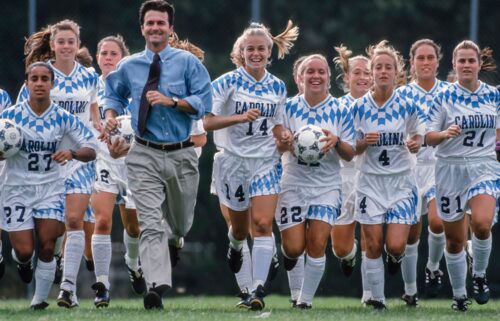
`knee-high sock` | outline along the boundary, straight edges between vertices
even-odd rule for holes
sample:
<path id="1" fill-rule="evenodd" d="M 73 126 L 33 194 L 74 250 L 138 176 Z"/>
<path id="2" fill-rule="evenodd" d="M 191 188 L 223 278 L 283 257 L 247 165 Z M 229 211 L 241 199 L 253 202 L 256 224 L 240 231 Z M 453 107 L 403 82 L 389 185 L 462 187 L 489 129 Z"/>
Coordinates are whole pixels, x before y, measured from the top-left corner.
<path id="1" fill-rule="evenodd" d="M 35 273 L 35 291 L 34 295 L 32 299 L 31 305 L 35 305 L 47 300 L 52 286 L 55 274 L 56 262 L 53 258 L 51 262 L 44 262 L 38 259 L 37 265 Z"/>
<path id="2" fill-rule="evenodd" d="M 303 303 L 312 304 L 312 300 L 322 278 L 325 268 L 326 257 L 314 258 L 307 256 L 304 271 L 304 277 L 299 298 L 298 299 L 298 303 Z"/>
<path id="3" fill-rule="evenodd" d="M 297 258 L 297 262 L 293 269 L 287 272 L 289 284 L 291 295 L 291 299 L 297 301 L 299 297 L 301 290 L 304 278 L 305 268 L 304 263 L 304 259 L 305 255 L 303 254 Z"/>
<path id="4" fill-rule="evenodd" d="M 92 239 L 92 250 L 94 262 L 95 270 L 96 282 L 102 282 L 108 290 L 110 288 L 109 277 L 109 272 L 111 261 L 112 252 L 111 235 L 105 235 L 93 234 Z"/>
<path id="5" fill-rule="evenodd" d="M 139 237 L 135 238 L 130 236 L 124 228 L 123 233 L 123 242 L 125 246 L 126 252 L 124 256 L 125 258 L 126 265 L 131 269 L 135 271 L 137 271 L 139 266 Z"/>
<path id="6" fill-rule="evenodd" d="M 448 253 L 445 249 L 445 257 L 449 276 L 451 285 L 453 290 L 453 295 L 458 298 L 467 295 L 466 286 L 466 273 L 467 267 L 465 254 L 464 250 L 456 254 Z"/>
<path id="7" fill-rule="evenodd" d="M 76 284 L 78 272 L 82 258 L 84 250 L 85 242 L 85 238 L 83 230 L 79 231 L 71 231 L 67 232 L 67 237 L 65 246 L 64 257 L 63 277 L 63 281 L 60 288 L 68 291 L 76 292 Z"/>
<path id="8" fill-rule="evenodd" d="M 236 280 L 241 292 L 245 293 L 249 293 L 251 290 L 253 285 L 252 274 L 252 256 L 249 249 L 247 241 L 244 241 L 242 249 L 243 261 L 242 266 L 239 272 L 235 274 Z"/>
<path id="9" fill-rule="evenodd" d="M 274 247 L 274 242 L 273 237 L 269 236 L 263 237 L 255 237 L 252 252 L 252 262 L 253 284 L 254 291 L 258 285 L 263 285 L 267 279 L 268 274 L 270 265 L 272 259 Z"/>
<path id="10" fill-rule="evenodd" d="M 487 269 L 492 247 L 492 239 L 491 234 L 487 239 L 483 240 L 478 239 L 473 233 L 472 238 L 472 245 L 473 259 L 474 257 L 473 264 L 473 275 L 476 276 L 483 277 L 486 273 L 486 269 Z"/>
<path id="11" fill-rule="evenodd" d="M 446 241 L 444 232 L 437 234 L 433 233 L 430 229 L 428 229 L 429 233 L 428 238 L 429 254 L 427 264 L 427 268 L 431 271 L 435 271 L 439 269 L 439 264 L 443 256 Z"/>
<path id="12" fill-rule="evenodd" d="M 418 249 L 419 241 L 415 242 L 417 243 L 411 245 L 407 244 L 406 246 L 405 255 L 402 261 L 401 269 L 403 278 L 405 285 L 405 294 L 409 295 L 413 295 L 417 293 L 417 269 L 418 253 Z"/>
<path id="13" fill-rule="evenodd" d="M 362 286 L 363 290 L 362 299 L 362 303 L 368 301 L 371 297 L 371 290 L 366 273 L 366 256 L 365 251 L 362 251 L 361 254 L 362 261 L 361 262 L 361 270 Z"/>
<path id="14" fill-rule="evenodd" d="M 228 233 L 228 237 L 230 242 L 230 246 L 234 249 L 238 251 L 239 251 L 243 248 L 243 244 L 247 243 L 247 241 L 246 239 L 240 240 L 235 239 L 235 238 L 232 231 L 232 227 L 230 227 Z"/>
<path id="15" fill-rule="evenodd" d="M 381 255 L 379 258 L 373 259 L 366 257 L 366 271 L 368 283 L 371 290 L 372 295 L 371 299 L 383 302 L 385 301 L 384 288 L 384 265 L 383 260 Z"/>

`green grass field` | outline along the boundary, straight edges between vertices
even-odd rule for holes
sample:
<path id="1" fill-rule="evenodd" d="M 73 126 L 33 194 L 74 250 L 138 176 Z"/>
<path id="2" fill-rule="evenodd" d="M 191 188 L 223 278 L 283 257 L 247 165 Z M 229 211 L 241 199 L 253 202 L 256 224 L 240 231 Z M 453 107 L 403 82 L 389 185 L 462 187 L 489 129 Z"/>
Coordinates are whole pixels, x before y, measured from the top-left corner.
<path id="1" fill-rule="evenodd" d="M 69 310 L 60 308 L 55 305 L 55 301 L 51 300 L 49 308 L 44 311 L 32 311 L 27 308 L 29 303 L 27 300 L 0 300 L 0 320 L 12 320 L 21 321 L 36 320 L 41 321 L 64 320 L 98 320 L 141 321 L 164 320 L 197 320 L 204 321 L 247 320 L 263 319 L 288 321 L 303 320 L 333 320 L 337 321 L 346 320 L 350 321 L 357 320 L 383 321 L 394 320 L 423 320 L 427 321 L 436 320 L 498 320 L 500 313 L 500 300 L 492 300 L 489 304 L 481 306 L 473 303 L 468 312 L 464 313 L 453 312 L 450 307 L 451 300 L 422 300 L 419 307 L 415 309 L 407 309 L 401 300 L 393 299 L 388 301 L 388 311 L 382 312 L 376 312 L 361 306 L 359 299 L 331 297 L 325 298 L 316 298 L 312 310 L 303 311 L 290 308 L 287 297 L 281 296 L 271 296 L 266 299 L 266 308 L 261 312 L 243 311 L 235 308 L 236 298 L 226 297 L 186 297 L 166 299 L 164 303 L 165 307 L 164 311 L 145 311 L 142 306 L 142 300 L 112 300 L 109 308 L 96 310 L 90 300 L 81 300 L 79 308 Z"/>

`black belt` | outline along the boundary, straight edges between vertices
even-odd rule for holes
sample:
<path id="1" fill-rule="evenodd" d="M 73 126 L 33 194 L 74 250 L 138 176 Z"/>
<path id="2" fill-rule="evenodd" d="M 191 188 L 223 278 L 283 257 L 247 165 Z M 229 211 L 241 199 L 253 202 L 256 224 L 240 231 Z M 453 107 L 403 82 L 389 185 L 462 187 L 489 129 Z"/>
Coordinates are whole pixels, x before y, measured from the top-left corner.
<path id="1" fill-rule="evenodd" d="M 184 141 L 178 143 L 164 144 L 160 144 L 151 142 L 143 139 L 137 136 L 135 136 L 135 141 L 142 145 L 155 149 L 163 151 L 169 152 L 189 147 L 194 146 L 194 145 L 190 140 L 190 138 Z"/>

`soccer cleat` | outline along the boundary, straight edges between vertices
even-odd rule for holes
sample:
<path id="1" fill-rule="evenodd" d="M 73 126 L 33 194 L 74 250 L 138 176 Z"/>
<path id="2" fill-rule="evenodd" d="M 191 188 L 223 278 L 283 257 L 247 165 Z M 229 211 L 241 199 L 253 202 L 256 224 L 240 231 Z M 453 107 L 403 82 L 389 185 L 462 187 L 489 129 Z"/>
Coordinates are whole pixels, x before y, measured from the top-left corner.
<path id="1" fill-rule="evenodd" d="M 481 277 L 475 275 L 472 279 L 474 298 L 477 303 L 481 305 L 485 304 L 489 301 L 490 295 L 489 291 L 488 282 L 485 276 Z"/>
<path id="2" fill-rule="evenodd" d="M 290 299 L 289 301 L 291 305 L 292 308 L 297 308 L 297 300 Z"/>
<path id="3" fill-rule="evenodd" d="M 453 302 L 451 306 L 453 310 L 461 312 L 465 312 L 468 310 L 468 306 L 472 303 L 471 302 L 467 297 L 468 296 L 463 296 L 459 298 L 454 297 L 453 300 Z"/>
<path id="4" fill-rule="evenodd" d="M 400 269 L 401 264 L 402 260 L 404 257 L 404 255 L 396 257 L 389 254 L 388 253 L 386 258 L 387 264 L 387 269 L 389 274 L 391 275 L 395 275 Z"/>
<path id="5" fill-rule="evenodd" d="M 0 253 L 0 279 L 2 279 L 5 273 L 5 262 L 3 257 Z"/>
<path id="6" fill-rule="evenodd" d="M 131 283 L 132 288 L 135 294 L 142 294 L 147 291 L 146 290 L 146 283 L 143 274 L 141 267 L 140 269 L 139 267 L 137 271 L 135 271 L 127 267 L 129 276 Z"/>
<path id="7" fill-rule="evenodd" d="M 295 306 L 299 309 L 303 310 L 307 310 L 312 309 L 312 304 L 305 303 L 301 302 L 303 303 L 299 303 Z"/>
<path id="8" fill-rule="evenodd" d="M 53 283 L 55 284 L 59 284 L 61 282 L 63 274 L 63 259 L 59 256 L 54 256 L 56 261 L 56 266 L 55 275 Z"/>
<path id="9" fill-rule="evenodd" d="M 228 264 L 230 269 L 233 273 L 238 273 L 241 269 L 243 262 L 243 258 L 242 249 L 239 251 L 233 249 L 230 245 L 227 255 Z"/>
<path id="10" fill-rule="evenodd" d="M 96 293 L 95 299 L 94 300 L 94 304 L 96 308 L 107 307 L 109 306 L 110 299 L 109 292 L 105 285 L 101 282 L 95 282 L 91 287 Z"/>
<path id="11" fill-rule="evenodd" d="M 426 267 L 425 270 L 425 279 L 426 293 L 428 297 L 432 298 L 437 297 L 442 287 L 442 279 L 443 273 L 441 270 L 431 271 Z"/>
<path id="12" fill-rule="evenodd" d="M 472 242 L 473 241 L 469 240 L 466 242 L 465 251 L 466 253 L 467 269 L 470 276 L 473 277 L 473 257 L 472 246 Z"/>
<path id="13" fill-rule="evenodd" d="M 350 260 L 348 260 L 340 259 L 340 264 L 341 270 L 344 275 L 344 276 L 349 277 L 352 273 L 354 269 L 356 262 L 356 258 L 355 256 Z"/>
<path id="14" fill-rule="evenodd" d="M 374 310 L 379 311 L 383 311 L 388 309 L 384 303 L 384 302 L 376 300 L 370 299 L 365 303 L 366 306 L 370 306 L 373 307 Z"/>
<path id="15" fill-rule="evenodd" d="M 265 293 L 264 288 L 262 285 L 258 285 L 258 287 L 253 291 L 251 296 L 249 300 L 250 308 L 251 310 L 255 311 L 262 310 L 265 306 L 265 304 L 263 298 L 265 297 Z"/>
<path id="16" fill-rule="evenodd" d="M 411 295 L 404 294 L 401 298 L 404 302 L 405 301 L 407 307 L 417 307 L 418 305 L 418 298 L 417 294 Z"/>
<path id="17" fill-rule="evenodd" d="M 269 283 L 273 281 L 276 277 L 279 270 L 280 262 L 279 264 L 279 259 L 277 253 L 275 253 L 272 258 L 270 265 L 270 267 L 266 283 Z"/>
<path id="18" fill-rule="evenodd" d="M 72 296 L 72 292 L 62 289 L 61 290 L 56 301 L 58 306 L 60 307 L 71 308 L 75 305 L 73 305 Z"/>
<path id="19" fill-rule="evenodd" d="M 249 301 L 250 297 L 250 294 L 246 292 L 241 292 L 237 295 L 240 299 L 240 300 L 236 305 L 237 309 L 238 308 L 250 309 L 250 305 Z"/>
<path id="20" fill-rule="evenodd" d="M 145 295 L 143 301 L 144 307 L 146 310 L 157 309 L 163 309 L 162 296 L 164 292 L 168 289 L 168 285 L 161 285 L 157 287 L 156 288 L 155 283 L 153 283 L 153 287 L 149 289 L 149 290 Z"/>
<path id="21" fill-rule="evenodd" d="M 30 309 L 35 310 L 42 310 L 46 309 L 49 305 L 47 302 L 43 301 L 43 302 L 35 304 L 30 306 Z"/>
<path id="22" fill-rule="evenodd" d="M 284 269 L 287 271 L 291 271 L 296 265 L 298 261 L 298 259 L 292 259 L 285 256 L 283 256 Z"/>
<path id="23" fill-rule="evenodd" d="M 19 263 L 17 264 L 17 268 L 19 275 L 21 279 L 24 283 L 29 283 L 32 281 L 33 275 L 33 269 L 31 260 L 28 262 L 23 264 Z"/>
<path id="24" fill-rule="evenodd" d="M 90 272 L 94 272 L 95 268 L 93 260 L 88 260 L 85 258 L 84 258 L 87 270 Z"/>

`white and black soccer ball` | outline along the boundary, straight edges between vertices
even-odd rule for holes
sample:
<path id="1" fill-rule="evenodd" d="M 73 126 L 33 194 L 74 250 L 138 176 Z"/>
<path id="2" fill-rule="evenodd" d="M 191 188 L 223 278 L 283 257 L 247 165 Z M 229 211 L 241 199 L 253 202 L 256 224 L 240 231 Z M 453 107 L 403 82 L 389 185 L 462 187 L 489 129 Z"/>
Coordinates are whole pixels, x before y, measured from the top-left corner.
<path id="1" fill-rule="evenodd" d="M 6 119 L 0 119 L 0 152 L 2 152 L 3 158 L 7 158 L 11 157 L 16 154 L 19 150 L 22 144 L 23 136 L 20 127 L 16 125 L 13 121 Z"/>
<path id="2" fill-rule="evenodd" d="M 320 140 L 325 137 L 326 137 L 321 128 L 317 126 L 313 125 L 307 125 L 300 128 L 294 135 L 294 152 L 298 159 L 303 162 L 309 164 L 318 162 L 324 155 L 320 150 L 325 146 L 326 142 Z"/>
<path id="3" fill-rule="evenodd" d="M 120 122 L 121 126 L 115 129 L 110 133 L 110 138 L 112 144 L 115 140 L 119 138 L 123 138 L 126 142 L 130 144 L 134 135 L 134 132 L 131 123 L 131 116 L 129 115 L 121 115 L 123 116 L 118 116 L 116 119 Z"/>

